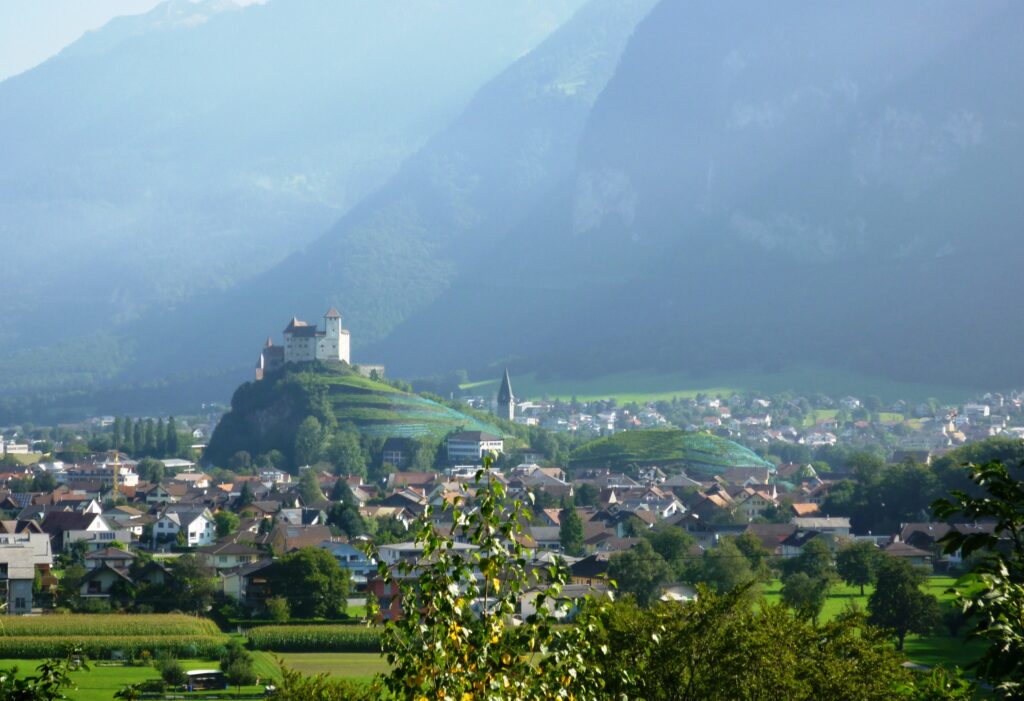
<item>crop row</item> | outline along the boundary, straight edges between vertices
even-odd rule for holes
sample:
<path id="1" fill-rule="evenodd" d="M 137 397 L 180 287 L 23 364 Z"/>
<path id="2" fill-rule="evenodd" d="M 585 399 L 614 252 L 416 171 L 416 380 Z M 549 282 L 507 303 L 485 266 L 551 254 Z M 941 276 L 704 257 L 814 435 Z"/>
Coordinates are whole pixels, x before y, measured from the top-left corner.
<path id="1" fill-rule="evenodd" d="M 118 656 L 128 659 L 139 658 L 145 651 L 154 656 L 166 652 L 182 658 L 196 658 L 215 659 L 224 652 L 227 638 L 222 636 L 167 635 L 147 636 L 142 635 L 112 636 L 64 635 L 59 637 L 41 636 L 0 637 L 0 658 L 29 659 L 64 656 L 70 649 L 79 648 L 89 659 L 110 659 Z"/>
<path id="2" fill-rule="evenodd" d="M 203 636 L 220 634 L 216 624 L 209 619 L 179 614 L 56 614 L 34 617 L 5 617 L 0 624 L 0 636 L 16 637 L 27 636 L 60 636 L 79 635 L 92 637 L 103 636 L 126 636 L 141 635 L 145 636 L 180 635 Z"/>
<path id="3" fill-rule="evenodd" d="M 323 625 L 295 626 L 282 625 L 278 626 L 263 626 L 252 629 L 249 633 L 250 645 L 257 650 L 266 650 L 278 652 L 380 652 L 381 648 L 379 630 L 356 625 Z"/>

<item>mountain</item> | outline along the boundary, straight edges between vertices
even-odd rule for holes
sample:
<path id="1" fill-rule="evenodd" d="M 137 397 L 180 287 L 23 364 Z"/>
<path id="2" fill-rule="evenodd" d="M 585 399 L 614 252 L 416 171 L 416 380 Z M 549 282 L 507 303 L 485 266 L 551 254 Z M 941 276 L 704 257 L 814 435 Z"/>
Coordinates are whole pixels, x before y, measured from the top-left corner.
<path id="1" fill-rule="evenodd" d="M 589 376 L 628 368 L 703 372 L 744 369 L 772 371 L 800 362 L 852 369 L 907 380 L 1002 386 L 1024 381 L 1024 364 L 1015 349 L 1024 341 L 1024 321 L 1010 311 L 1023 247 L 1024 202 L 1015 194 L 1024 166 L 1024 77 L 1014 68 L 1024 61 L 1024 8 L 1013 2 L 793 3 L 705 3 L 664 0 L 639 24 L 615 72 L 588 118 L 573 170 L 487 255 L 499 265 L 464 269 L 445 294 L 400 326 L 381 347 L 381 360 L 412 373 L 505 360 L 529 369 Z"/>
<path id="2" fill-rule="evenodd" d="M 542 43 L 479 90 L 462 113 L 405 163 L 392 178 L 316 240 L 281 263 L 226 292 L 203 296 L 175 313 L 139 321 L 130 334 L 143 342 L 128 376 L 141 378 L 204 367 L 250 370 L 261 340 L 278 330 L 290 317 L 318 312 L 328 304 L 337 304 L 352 332 L 355 362 L 373 362 L 364 352 L 370 343 L 385 338 L 393 328 L 442 294 L 461 271 L 480 268 L 480 258 L 516 226 L 522 214 L 572 172 L 578 142 L 591 107 L 612 74 L 633 27 L 653 5 L 653 0 L 593 0 Z M 177 353 L 177 340 L 203 328 L 217 329 L 188 354 Z"/>
<path id="3" fill-rule="evenodd" d="M 158 316 L 204 292 L 225 289 L 275 264 L 313 239 L 398 170 L 399 164 L 459 113 L 476 90 L 560 26 L 584 0 L 435 0 L 412 3 L 395 0 L 273 0 L 240 8 L 223 0 L 173 0 L 141 16 L 119 18 L 84 37 L 44 64 L 0 83 L 0 239 L 4 244 L 0 281 L 6 321 L 0 335 L 0 356 L 26 353 L 42 366 L 47 349 L 62 344 L 51 365 L 60 375 L 59 358 L 91 344 L 107 345 L 119 326 L 146 315 Z M 0 386 L 21 366 L 16 359 L 0 370 Z M 52 334 L 39 336 L 40 319 L 53 320 Z M 116 343 L 125 354 L 134 341 Z"/>
<path id="4" fill-rule="evenodd" d="M 306 363 L 288 365 L 267 375 L 263 380 L 245 383 L 235 391 L 230 409 L 219 421 L 203 458 L 224 465 L 239 450 L 258 456 L 276 449 L 291 460 L 298 426 L 309 416 L 315 416 L 323 427 L 352 426 L 362 435 L 380 439 L 394 437 L 419 439 L 435 445 L 451 432 L 457 430 L 483 431 L 501 436 L 500 429 L 425 398 L 364 377 L 341 364 Z"/>

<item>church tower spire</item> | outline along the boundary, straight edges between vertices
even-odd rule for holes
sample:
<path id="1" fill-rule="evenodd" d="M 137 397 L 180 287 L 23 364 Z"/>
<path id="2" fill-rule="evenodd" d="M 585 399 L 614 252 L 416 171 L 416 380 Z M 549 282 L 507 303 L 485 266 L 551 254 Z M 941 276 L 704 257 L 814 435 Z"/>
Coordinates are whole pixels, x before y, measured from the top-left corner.
<path id="1" fill-rule="evenodd" d="M 509 374 L 506 367 L 504 375 L 497 397 L 497 415 L 502 418 L 510 421 L 514 420 L 515 406 L 515 398 L 512 391 Z"/>

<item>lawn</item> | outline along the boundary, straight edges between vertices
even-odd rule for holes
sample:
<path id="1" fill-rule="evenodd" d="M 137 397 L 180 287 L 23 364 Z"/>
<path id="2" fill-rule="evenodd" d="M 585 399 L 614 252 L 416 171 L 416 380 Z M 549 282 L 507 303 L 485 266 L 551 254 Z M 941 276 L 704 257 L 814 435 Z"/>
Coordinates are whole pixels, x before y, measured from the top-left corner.
<path id="1" fill-rule="evenodd" d="M 894 381 L 886 378 L 843 370 L 815 367 L 795 367 L 777 373 L 751 372 L 717 373 L 699 376 L 683 372 L 659 373 L 648 371 L 632 371 L 591 378 L 539 377 L 534 373 L 511 377 L 517 397 L 535 399 L 543 397 L 569 399 L 574 395 L 582 401 L 614 397 L 621 403 L 666 400 L 676 397 L 693 397 L 698 394 L 729 396 L 738 392 L 758 392 L 769 394 L 791 391 L 800 394 L 824 393 L 833 396 L 852 395 L 858 397 L 876 395 L 886 402 L 901 399 L 920 402 L 933 396 L 941 401 L 958 400 L 973 393 L 971 388 Z M 467 393 L 486 394 L 495 392 L 500 378 L 473 381 L 461 386 Z"/>
<path id="2" fill-rule="evenodd" d="M 386 672 L 389 666 L 381 655 L 374 653 L 272 653 L 259 651 L 253 653 L 256 660 L 255 667 L 260 676 L 278 676 L 278 667 L 274 657 L 282 659 L 287 666 L 307 675 L 325 673 L 335 676 L 364 680 L 368 680 L 378 673 Z"/>
<path id="3" fill-rule="evenodd" d="M 930 666 L 939 664 L 964 667 L 979 656 L 985 645 L 977 641 L 965 641 L 945 634 L 928 636 L 909 635 L 905 642 L 905 652 L 911 661 Z M 870 585 L 865 587 L 862 597 L 859 588 L 840 583 L 832 587 L 819 621 L 825 622 L 833 619 L 848 606 L 855 605 L 866 611 L 869 596 L 873 589 Z M 953 595 L 949 590 L 955 580 L 946 576 L 934 576 L 928 578 L 923 590 L 938 597 L 940 603 L 952 601 Z M 781 580 L 775 579 L 763 587 L 762 594 L 770 604 L 781 600 Z"/>
<path id="4" fill-rule="evenodd" d="M 387 664 L 380 655 L 365 653 L 285 653 L 277 655 L 290 667 L 305 674 L 325 673 L 368 682 L 376 673 L 387 671 Z M 92 663 L 90 671 L 73 672 L 72 678 L 77 688 L 66 693 L 69 701 L 111 701 L 114 693 L 126 685 L 139 683 L 159 676 L 151 666 L 130 666 Z M 279 676 L 277 663 L 271 653 L 255 652 L 255 671 L 262 680 L 275 679 Z M 17 666 L 20 676 L 31 675 L 44 660 L 6 660 L 0 660 L 0 670 Z M 206 660 L 181 660 L 187 670 L 217 668 L 218 662 Z M 242 692 L 259 693 L 263 692 L 263 686 L 242 687 Z M 234 688 L 223 695 L 229 697 L 234 694 Z M 206 697 L 210 692 L 202 692 Z"/>

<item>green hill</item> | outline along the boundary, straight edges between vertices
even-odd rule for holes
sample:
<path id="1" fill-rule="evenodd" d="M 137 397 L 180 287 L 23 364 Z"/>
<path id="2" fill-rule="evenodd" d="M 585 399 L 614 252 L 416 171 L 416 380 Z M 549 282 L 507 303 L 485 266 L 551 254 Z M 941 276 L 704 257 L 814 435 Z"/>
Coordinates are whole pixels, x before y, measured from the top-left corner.
<path id="1" fill-rule="evenodd" d="M 599 467 L 622 468 L 632 464 L 641 465 L 677 466 L 686 468 L 690 473 L 719 474 L 731 468 L 746 467 L 767 467 L 774 471 L 774 466 L 743 446 L 735 442 L 705 433 L 695 433 L 674 429 L 658 429 L 639 431 L 627 431 L 593 441 L 577 448 L 571 455 L 570 465 L 574 467 Z"/>
<path id="2" fill-rule="evenodd" d="M 277 449 L 290 458 L 298 425 L 309 416 L 314 416 L 327 428 L 350 423 L 362 434 L 377 438 L 397 437 L 424 438 L 439 441 L 450 432 L 457 430 L 479 430 L 501 435 L 502 431 L 494 426 L 420 396 L 362 376 L 344 365 L 323 363 L 290 364 L 260 381 L 245 383 L 237 389 L 232 399 L 232 408 L 221 420 L 214 432 L 203 459 L 222 464 L 238 451 L 245 450 L 253 456 Z"/>

